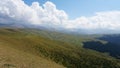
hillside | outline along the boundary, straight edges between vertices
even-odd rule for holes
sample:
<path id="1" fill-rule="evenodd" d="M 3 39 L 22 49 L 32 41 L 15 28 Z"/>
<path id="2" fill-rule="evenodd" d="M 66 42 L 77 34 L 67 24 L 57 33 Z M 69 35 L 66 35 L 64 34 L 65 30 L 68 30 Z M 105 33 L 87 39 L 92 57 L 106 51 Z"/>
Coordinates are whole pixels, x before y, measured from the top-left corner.
<path id="1" fill-rule="evenodd" d="M 41 68 L 39 67 L 46 68 L 66 68 L 61 65 L 59 65 L 52 61 L 48 60 L 47 60 L 44 58 L 37 56 L 27 53 L 26 53 L 22 51 L 20 51 L 18 50 L 7 46 L 7 44 L 3 43 L 4 44 L 0 43 L 0 68 Z"/>
<path id="2" fill-rule="evenodd" d="M 120 35 L 118 34 L 107 34 L 109 35 L 104 35 L 101 37 L 96 37 L 100 40 L 106 41 L 106 43 L 102 43 L 97 41 L 90 41 L 84 42 L 84 46 L 82 47 L 95 50 L 100 52 L 109 54 L 109 55 L 114 57 L 118 59 L 120 59 L 120 50 L 119 52 L 120 48 L 120 41 L 119 43 L 120 39 Z"/>
<path id="3" fill-rule="evenodd" d="M 0 52 L 0 57 L 1 59 L 3 54 L 3 58 L 5 54 L 6 61 L 9 58 L 13 60 L 8 60 L 8 61 L 12 61 L 8 64 L 8 63 L 5 62 L 5 63 L 2 62 L 5 60 L 1 61 L 0 60 L 1 66 L 5 65 L 9 66 L 9 64 L 11 65 L 13 63 L 12 67 L 13 66 L 17 66 L 18 64 L 18 67 L 16 68 L 19 68 L 19 65 L 23 64 L 23 65 L 27 66 L 24 68 L 35 68 L 28 65 L 32 65 L 33 62 L 33 66 L 36 68 L 39 67 L 46 68 L 52 66 L 56 66 L 51 68 L 61 68 L 64 66 L 68 68 L 120 68 L 120 61 L 111 57 L 95 51 L 83 48 L 81 47 L 83 46 L 82 42 L 85 41 L 95 40 L 94 37 L 89 37 L 79 36 L 79 37 L 71 35 L 55 32 L 46 31 L 42 30 L 34 29 L 28 29 L 22 28 L 24 29 L 16 28 L 0 28 L 0 41 L 1 45 L 0 48 L 2 48 Z M 46 66 L 48 67 L 43 67 Z M 16 58 L 13 58 L 14 57 Z M 17 61 L 14 61 L 15 60 Z"/>

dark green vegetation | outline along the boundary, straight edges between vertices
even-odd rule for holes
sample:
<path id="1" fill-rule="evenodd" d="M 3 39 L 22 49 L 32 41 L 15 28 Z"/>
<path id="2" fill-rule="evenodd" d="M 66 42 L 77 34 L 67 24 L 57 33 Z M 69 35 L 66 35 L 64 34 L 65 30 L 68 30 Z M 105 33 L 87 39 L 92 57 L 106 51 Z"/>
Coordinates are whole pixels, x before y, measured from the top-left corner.
<path id="1" fill-rule="evenodd" d="M 46 30 L 31 29 L 9 28 L 0 28 L 0 43 L 1 41 L 3 45 L 6 44 L 5 46 L 16 49 L 19 51 L 36 56 L 42 57 L 48 60 L 51 60 L 55 62 L 68 68 L 120 68 L 120 61 L 111 57 L 95 51 L 87 49 L 85 49 L 81 46 L 83 46 L 82 42 L 88 41 L 93 40 L 91 41 L 96 41 L 96 40 L 102 43 L 104 43 L 106 42 L 96 39 L 93 38 L 97 36 L 88 37 L 90 36 L 75 36 L 67 34 L 60 33 L 56 32 L 44 31 Z M 6 64 L 7 66 L 9 65 L 7 64 Z"/>
<path id="2" fill-rule="evenodd" d="M 109 55 L 114 57 L 120 59 L 120 35 L 118 34 L 113 34 L 111 35 L 104 35 L 101 37 L 97 37 L 98 39 L 106 41 L 106 43 L 105 44 L 97 41 L 94 41 L 84 42 L 84 46 L 82 47 L 92 49 L 100 52 L 104 52 L 109 54 Z"/>

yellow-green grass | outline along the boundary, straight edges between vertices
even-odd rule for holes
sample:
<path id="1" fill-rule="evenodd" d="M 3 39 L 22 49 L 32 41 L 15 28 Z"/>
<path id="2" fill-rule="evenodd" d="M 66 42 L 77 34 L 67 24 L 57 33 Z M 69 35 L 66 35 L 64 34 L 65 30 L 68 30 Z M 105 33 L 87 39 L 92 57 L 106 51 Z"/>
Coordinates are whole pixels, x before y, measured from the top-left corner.
<path id="1" fill-rule="evenodd" d="M 50 60 L 46 60 L 46 59 L 39 56 L 33 55 L 29 53 L 24 52 L 10 47 L 7 46 L 9 45 L 5 43 L 1 43 L 0 41 L 0 68 L 66 68 L 61 65 L 59 65 L 54 62 Z"/>
<path id="2" fill-rule="evenodd" d="M 45 59 L 47 60 L 45 61 L 50 61 L 50 63 L 45 63 L 48 65 L 53 62 L 56 62 L 52 64 L 55 64 L 57 67 L 56 63 L 59 64 L 58 67 L 62 67 L 62 65 L 69 68 L 102 68 L 120 68 L 119 61 L 109 56 L 107 56 L 98 52 L 97 52 L 90 50 L 82 48 L 81 45 L 79 47 L 77 44 L 77 46 L 70 42 L 72 40 L 80 41 L 83 40 L 85 41 L 86 37 L 85 39 L 76 39 L 70 35 L 67 36 L 66 34 L 56 33 L 54 35 L 52 31 L 51 35 L 50 35 L 46 33 L 51 33 L 46 31 L 45 32 L 40 30 L 30 29 L 8 28 L 0 28 L 0 41 L 2 44 L 6 44 L 5 47 L 7 47 L 14 49 L 19 52 L 21 53 L 19 55 L 17 52 L 15 53 L 19 58 L 17 59 L 20 60 L 25 60 L 17 63 L 24 62 L 26 59 L 26 66 L 31 67 L 27 64 L 32 60 L 30 59 L 35 58 L 36 62 L 36 63 L 41 61 L 39 60 L 41 57 Z M 10 55 L 12 54 L 7 54 L 10 52 L 8 51 L 8 53 L 6 51 L 6 55 Z M 32 57 L 27 58 L 25 57 L 31 55 Z M 81 42 L 77 42 L 77 43 L 82 44 Z M 9 51 L 14 52 L 15 51 L 11 50 Z M 6 50 L 8 49 L 4 48 L 4 50 Z M 40 32 L 44 32 L 44 34 L 42 33 Z M 65 38 L 64 40 L 63 38 L 64 36 Z M 23 56 L 24 57 L 21 57 L 19 56 Z M 2 47 L 1 45 L 0 49 Z M 25 56 L 23 55 L 27 55 Z M 45 34 L 47 35 L 44 35 Z M 46 37 L 47 36 L 49 37 Z M 56 37 L 53 37 L 54 36 Z M 56 38 L 57 37 L 59 38 Z M 62 38 L 62 41 L 61 39 Z M 38 65 L 39 67 L 39 64 Z"/>

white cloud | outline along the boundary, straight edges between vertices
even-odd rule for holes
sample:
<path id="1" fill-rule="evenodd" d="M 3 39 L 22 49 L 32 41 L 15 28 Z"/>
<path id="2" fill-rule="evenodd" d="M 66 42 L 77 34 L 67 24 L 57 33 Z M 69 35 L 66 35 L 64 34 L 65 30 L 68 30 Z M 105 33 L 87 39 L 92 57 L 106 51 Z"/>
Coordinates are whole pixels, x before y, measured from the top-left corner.
<path id="1" fill-rule="evenodd" d="M 38 2 L 33 2 L 31 6 L 28 6 L 28 5 L 23 2 L 25 1 L 19 0 L 0 0 L 0 18 L 1 18 L 9 21 L 5 21 L 7 22 L 11 21 L 5 18 L 4 17 L 4 16 L 10 18 L 11 20 L 15 20 L 16 22 L 21 23 L 21 21 L 25 23 L 40 24 L 54 24 L 52 25 L 56 24 L 60 24 L 63 20 L 67 19 L 67 14 L 62 10 L 60 10 L 56 9 L 56 7 L 53 3 L 48 1 L 49 2 L 47 2 L 42 6 L 40 6 Z"/>
<path id="2" fill-rule="evenodd" d="M 119 20 L 120 16 L 120 11 L 110 11 L 106 12 L 100 12 L 96 13 L 96 15 L 89 17 L 84 17 L 84 16 L 71 21 L 70 20 L 71 24 L 67 23 L 66 26 L 66 28 L 75 29 L 73 28 L 78 29 L 85 29 L 89 30 L 92 29 L 90 30 L 95 29 L 101 29 L 116 30 L 120 30 L 120 18 Z"/>
<path id="3" fill-rule="evenodd" d="M 35 11 L 28 6 L 21 0 L 0 0 L 0 15 L 3 15 L 0 17 L 9 21 L 5 21 L 7 22 L 12 21 L 16 21 L 16 23 L 18 23 L 22 22 L 20 23 L 25 22 L 23 23 L 27 22 L 31 22 L 32 20 L 30 19 L 34 19 L 32 18 L 37 19 L 38 18 L 36 12 L 33 12 Z M 10 20 L 7 19 L 3 17 L 4 16 L 10 19 Z"/>
<path id="4" fill-rule="evenodd" d="M 105 30 L 120 31 L 120 11 L 113 11 L 101 12 L 97 12 L 94 16 L 88 17 L 82 16 L 73 20 L 68 19 L 68 15 L 65 12 L 65 11 L 57 9 L 55 4 L 54 4 L 51 2 L 47 1 L 45 4 L 41 5 L 37 2 L 33 2 L 32 5 L 28 6 L 30 5 L 25 4 L 23 0 L 0 0 L 0 23 L 6 23 L 4 24 L 8 23 L 31 24 L 40 25 L 41 27 L 41 25 L 46 27 L 50 26 L 48 27 L 55 27 L 55 28 L 59 27 L 70 30 L 72 29 L 73 30 L 88 30 L 86 31 L 91 30 L 91 31 L 94 30 L 103 30 L 103 29 Z"/>

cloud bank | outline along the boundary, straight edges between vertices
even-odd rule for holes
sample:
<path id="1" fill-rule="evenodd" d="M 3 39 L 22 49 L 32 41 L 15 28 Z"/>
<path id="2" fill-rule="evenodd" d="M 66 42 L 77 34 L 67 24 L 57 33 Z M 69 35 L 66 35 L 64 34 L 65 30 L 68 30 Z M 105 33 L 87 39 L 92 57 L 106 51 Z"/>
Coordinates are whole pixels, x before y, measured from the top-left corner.
<path id="1" fill-rule="evenodd" d="M 87 32 L 98 33 L 105 33 L 107 31 L 108 33 L 112 33 L 109 31 L 112 31 L 114 33 L 120 33 L 120 11 L 113 11 L 99 12 L 95 13 L 95 15 L 90 17 L 82 16 L 77 18 L 73 20 L 70 20 L 67 14 L 64 10 L 60 10 L 56 8 L 56 5 L 49 1 L 48 0 L 45 4 L 41 5 L 41 4 L 37 2 L 33 2 L 32 5 L 28 6 L 30 5 L 25 4 L 23 0 L 0 0 L 0 23 L 5 24 L 15 23 L 16 24 L 31 24 L 35 25 L 39 26 L 38 25 L 46 27 L 52 27 L 57 29 L 61 29 L 59 28 L 75 31 L 86 31 L 87 34 Z"/>

